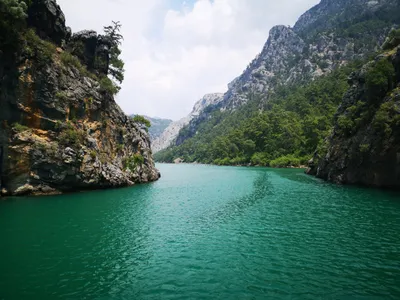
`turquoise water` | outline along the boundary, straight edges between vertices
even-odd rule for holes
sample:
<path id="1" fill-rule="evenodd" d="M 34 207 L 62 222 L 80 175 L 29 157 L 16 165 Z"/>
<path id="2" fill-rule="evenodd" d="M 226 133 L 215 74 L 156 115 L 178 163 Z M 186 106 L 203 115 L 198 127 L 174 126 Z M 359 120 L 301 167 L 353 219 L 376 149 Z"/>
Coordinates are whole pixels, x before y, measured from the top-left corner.
<path id="1" fill-rule="evenodd" d="M 282 170 L 184 165 L 158 165 L 163 177 L 157 183 L 130 188 L 50 197 L 9 199 L 0 203 L 0 299 L 400 299 L 400 198 L 398 193 L 353 187 L 335 186 L 304 175 L 301 170 Z"/>

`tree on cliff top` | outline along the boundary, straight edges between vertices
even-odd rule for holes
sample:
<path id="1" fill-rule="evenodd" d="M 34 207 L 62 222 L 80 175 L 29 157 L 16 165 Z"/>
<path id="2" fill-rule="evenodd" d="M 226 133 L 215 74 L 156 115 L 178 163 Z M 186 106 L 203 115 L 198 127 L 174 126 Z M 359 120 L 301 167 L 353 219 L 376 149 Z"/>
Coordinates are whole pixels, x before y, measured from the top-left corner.
<path id="1" fill-rule="evenodd" d="M 136 116 L 132 117 L 133 121 L 140 124 L 145 126 L 146 128 L 147 129 L 151 127 L 151 122 L 143 116 L 139 115 L 134 115 Z"/>
<path id="2" fill-rule="evenodd" d="M 27 4 L 26 1 L 16 0 L 0 0 L 0 11 L 2 14 L 2 16 L 7 16 L 11 17 L 15 20 L 22 20 L 26 18 L 27 17 L 26 12 L 27 8 Z"/>
<path id="3" fill-rule="evenodd" d="M 110 75 L 121 84 L 124 79 L 124 63 L 120 57 L 121 51 L 119 47 L 122 43 L 123 37 L 120 33 L 121 25 L 119 21 L 112 21 L 112 25 L 104 27 L 105 36 L 109 41 L 111 45 L 110 52 L 110 60 L 109 75 Z"/>
<path id="4" fill-rule="evenodd" d="M 19 0 L 0 0 L 0 52 L 5 51 L 8 46 L 15 47 L 18 42 L 18 33 L 21 28 L 25 25 L 25 21 L 27 17 L 26 10 L 27 12 L 27 1 Z M 15 49 L 9 50 L 14 51 Z"/>

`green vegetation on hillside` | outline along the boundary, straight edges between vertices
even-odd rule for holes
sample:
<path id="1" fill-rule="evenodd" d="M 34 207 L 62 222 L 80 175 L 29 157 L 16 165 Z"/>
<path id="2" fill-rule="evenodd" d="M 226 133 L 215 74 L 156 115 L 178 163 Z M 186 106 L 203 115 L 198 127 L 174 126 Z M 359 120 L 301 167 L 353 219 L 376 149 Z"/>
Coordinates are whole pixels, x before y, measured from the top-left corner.
<path id="1" fill-rule="evenodd" d="M 173 121 L 168 119 L 155 118 L 147 117 L 149 116 L 144 116 L 146 119 L 150 121 L 151 125 L 151 126 L 148 130 L 151 140 L 153 141 L 162 135 L 164 131 Z"/>
<path id="2" fill-rule="evenodd" d="M 326 76 L 321 77 L 306 85 L 279 86 L 268 95 L 249 93 L 247 104 L 232 112 L 228 111 L 222 112 L 218 110 L 213 112 L 209 120 L 201 125 L 195 136 L 186 140 L 182 145 L 171 147 L 154 155 L 157 161 L 170 162 L 179 157 L 183 158 L 186 162 L 193 162 L 210 163 L 220 165 L 242 165 L 247 164 L 279 167 L 304 165 L 312 156 L 315 150 L 329 134 L 333 124 L 334 114 L 348 87 L 347 79 L 350 73 L 361 66 L 362 62 L 355 62 L 337 70 Z M 187 127 L 182 129 L 181 135 L 188 131 Z"/>
<path id="3" fill-rule="evenodd" d="M 386 50 L 392 49 L 400 44 L 400 29 L 392 29 L 384 43 L 382 47 L 385 51 Z"/>
<path id="4" fill-rule="evenodd" d="M 132 120 L 135 122 L 145 126 L 146 128 L 147 129 L 151 127 L 151 122 L 143 116 L 139 115 L 134 115 L 136 116 L 132 117 Z"/>
<path id="5" fill-rule="evenodd" d="M 377 130 L 382 128 L 381 136 L 390 135 L 392 122 L 397 123 L 400 119 L 392 116 L 395 110 L 393 107 L 394 104 L 393 99 L 398 93 L 398 88 L 395 89 L 396 84 L 395 71 L 393 64 L 385 57 L 381 57 L 381 59 L 369 64 L 365 78 L 367 97 L 358 101 L 354 104 L 347 107 L 342 115 L 337 116 L 337 125 L 340 133 L 347 137 L 354 135 L 360 128 L 372 123 L 373 127 Z M 386 95 L 390 96 L 391 100 L 382 104 L 382 100 Z M 366 145 L 360 148 L 366 149 Z M 387 94 L 391 91 L 390 95 Z"/>
<path id="6" fill-rule="evenodd" d="M 26 13 L 28 5 L 30 1 L 12 0 L 0 0 L 0 32 L 2 33 L 0 36 L 0 58 L 7 52 L 15 52 L 19 42 L 19 34 L 20 30 L 26 26 L 26 21 L 27 15 Z"/>
<path id="7" fill-rule="evenodd" d="M 347 4 L 340 4 L 341 6 L 345 5 L 345 9 L 340 13 L 336 13 L 325 15 L 317 19 L 317 21 L 303 27 L 299 33 L 305 39 L 309 41 L 314 41 L 323 32 L 326 34 L 334 33 L 336 37 L 355 38 L 355 49 L 358 50 L 365 47 L 367 45 L 377 45 L 379 42 L 379 36 L 382 30 L 388 30 L 395 24 L 400 24 L 400 6 L 390 6 L 382 7 L 375 12 L 368 11 L 364 11 L 362 4 L 356 4 L 346 0 Z"/>

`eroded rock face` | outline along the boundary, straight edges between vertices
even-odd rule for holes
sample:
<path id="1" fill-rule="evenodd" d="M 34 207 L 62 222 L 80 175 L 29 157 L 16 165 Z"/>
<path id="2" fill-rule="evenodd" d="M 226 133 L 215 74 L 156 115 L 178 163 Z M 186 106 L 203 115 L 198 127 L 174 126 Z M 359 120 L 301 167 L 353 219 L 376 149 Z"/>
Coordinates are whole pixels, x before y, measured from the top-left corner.
<path id="1" fill-rule="evenodd" d="M 243 73 L 228 85 L 228 90 L 223 99 L 214 109 L 219 110 L 234 110 L 247 103 L 250 94 L 259 94 L 268 100 L 268 93 L 273 92 L 275 87 L 282 84 L 286 85 L 304 83 L 330 72 L 336 68 L 353 60 L 362 58 L 379 49 L 391 28 L 394 24 L 390 16 L 400 12 L 400 6 L 398 0 L 382 0 L 378 1 L 362 0 L 322 0 L 319 4 L 303 14 L 293 28 L 280 25 L 272 28 L 268 39 L 260 54 L 252 61 Z M 178 135 L 177 141 L 181 143 L 195 134 L 202 121 L 207 119 L 212 112 L 207 110 L 198 117 L 191 120 L 189 125 L 191 134 Z M 374 26 L 380 22 L 390 24 L 382 26 Z M 373 27 L 368 29 L 369 22 L 375 22 Z M 379 15 L 380 21 L 376 21 Z"/>
<path id="2" fill-rule="evenodd" d="M 77 64 L 69 52 L 70 61 L 64 57 L 64 49 L 46 43 L 45 52 L 37 39 L 33 41 L 23 31 L 20 36 L 27 39 L 15 48 L 18 50 L 0 53 L 6 58 L 0 61 L 0 195 L 29 195 L 52 194 L 81 190 L 128 186 L 157 180 L 161 176 L 154 165 L 148 133 L 127 117 L 116 103 L 110 91 L 100 86 L 98 74 L 106 74 L 105 70 L 95 67 L 88 70 Z M 34 0 L 30 10 L 30 24 L 35 27 L 42 37 L 59 45 L 67 37 L 64 16 L 54 1 L 48 0 Z M 74 41 L 84 41 L 84 56 L 80 59 L 89 66 L 102 55 L 108 56 L 106 45 L 101 36 L 91 31 L 76 35 Z M 108 69 L 108 61 L 104 62 Z"/>
<path id="3" fill-rule="evenodd" d="M 361 184 L 370 186 L 395 188 L 400 190 L 400 61 L 400 48 L 379 56 L 348 78 L 351 87 L 344 97 L 335 117 L 335 126 L 332 134 L 326 141 L 325 147 L 316 152 L 307 172 L 312 175 L 337 183 L 346 184 Z M 367 83 L 367 75 L 369 71 L 382 61 L 388 61 L 393 64 L 397 79 L 391 83 L 389 91 L 381 96 L 376 96 Z"/>
<path id="4" fill-rule="evenodd" d="M 321 0 L 320 4 L 317 5 L 309 10 L 300 17 L 294 28 L 296 32 L 303 36 L 323 30 L 328 32 L 331 28 L 335 30 L 338 24 L 357 19 L 364 21 L 368 20 L 371 15 L 376 13 L 381 14 L 388 14 L 398 12 L 398 0 Z"/>
<path id="5" fill-rule="evenodd" d="M 65 17 L 60 7 L 55 0 L 33 0 L 28 10 L 28 22 L 29 26 L 35 28 L 38 34 L 41 38 L 48 39 L 58 45 L 62 45 L 63 41 L 68 41 L 71 36 L 71 29 L 65 26 Z"/>
<path id="6" fill-rule="evenodd" d="M 277 76 L 283 77 L 285 81 L 294 80 L 297 76 L 296 72 L 303 73 L 303 71 L 309 72 L 315 67 L 311 65 L 300 66 L 297 71 L 294 68 L 301 56 L 306 45 L 304 41 L 290 28 L 285 26 L 275 26 L 270 31 L 269 38 L 264 47 L 260 55 L 256 57 L 242 74 L 242 75 L 229 84 L 229 91 L 224 95 L 224 99 L 220 106 L 224 109 L 234 109 L 246 103 L 248 97 L 248 93 L 263 93 L 268 92 L 269 88 L 277 83 Z"/>
<path id="7" fill-rule="evenodd" d="M 45 194 L 86 189 L 126 186 L 137 183 L 153 181 L 159 179 L 159 174 L 154 165 L 148 134 L 123 113 L 110 95 L 101 91 L 98 82 L 81 74 L 72 66 L 64 66 L 55 58 L 54 62 L 43 69 L 37 68 L 33 62 L 26 61 L 20 67 L 21 74 L 18 80 L 18 85 L 12 94 L 2 97 L 1 102 L 4 106 L 2 135 L 7 137 L 7 142 L 3 143 L 2 186 L 12 195 L 32 194 Z"/>
<path id="8" fill-rule="evenodd" d="M 151 125 L 151 126 L 148 130 L 149 134 L 152 144 L 156 139 L 162 135 L 165 130 L 173 121 L 169 119 L 165 119 L 154 117 L 154 118 L 146 116 L 144 116 L 146 119 L 150 121 Z"/>
<path id="9" fill-rule="evenodd" d="M 223 93 L 213 93 L 211 94 L 206 94 L 203 98 L 196 102 L 191 113 L 186 117 L 172 123 L 165 129 L 163 133 L 152 142 L 152 148 L 155 153 L 167 148 L 174 142 L 178 135 L 181 129 L 189 124 L 191 120 L 199 117 L 203 114 L 205 109 L 210 108 L 220 103 L 223 99 Z"/>
<path id="10" fill-rule="evenodd" d="M 102 35 L 98 35 L 96 31 L 89 30 L 85 30 L 77 33 L 74 33 L 67 45 L 67 49 L 74 55 L 78 57 L 82 63 L 86 66 L 88 70 L 97 74 L 98 75 L 104 75 L 108 74 L 109 62 L 109 54 L 111 46 L 110 42 Z"/>

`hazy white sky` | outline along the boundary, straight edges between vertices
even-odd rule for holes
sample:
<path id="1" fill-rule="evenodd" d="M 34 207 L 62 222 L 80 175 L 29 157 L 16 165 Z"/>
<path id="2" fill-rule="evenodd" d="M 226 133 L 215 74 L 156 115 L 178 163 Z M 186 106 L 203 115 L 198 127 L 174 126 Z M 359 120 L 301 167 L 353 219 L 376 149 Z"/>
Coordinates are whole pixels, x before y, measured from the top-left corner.
<path id="1" fill-rule="evenodd" d="M 57 0 L 66 15 L 67 24 L 75 32 L 85 29 L 93 29 L 101 32 L 104 25 L 109 25 L 112 20 L 121 21 L 124 39 L 122 56 L 125 63 L 126 74 L 122 89 L 117 98 L 117 102 L 127 114 L 141 114 L 169 118 L 176 120 L 188 114 L 197 100 L 207 93 L 225 92 L 230 81 L 239 76 L 249 63 L 261 50 L 268 37 L 269 29 L 275 25 L 293 25 L 299 16 L 320 0 L 192 0 L 188 1 L 176 0 Z"/>

